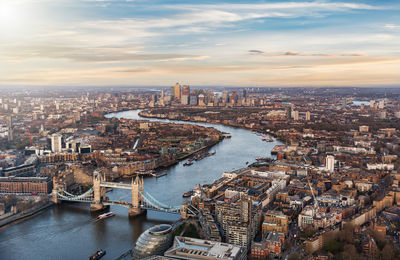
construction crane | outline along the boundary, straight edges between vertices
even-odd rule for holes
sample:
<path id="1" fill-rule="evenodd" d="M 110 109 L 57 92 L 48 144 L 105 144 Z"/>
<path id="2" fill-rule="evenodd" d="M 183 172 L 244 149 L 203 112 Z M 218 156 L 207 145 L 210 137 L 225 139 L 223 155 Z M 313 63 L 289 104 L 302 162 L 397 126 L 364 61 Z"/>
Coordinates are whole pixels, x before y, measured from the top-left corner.
<path id="1" fill-rule="evenodd" d="M 308 178 L 307 177 L 308 184 L 311 190 L 314 200 L 314 206 L 317 211 L 318 211 L 319 208 L 318 203 L 314 194 L 313 189 Z M 314 216 L 315 214 L 316 210 L 315 212 L 314 210 Z"/>

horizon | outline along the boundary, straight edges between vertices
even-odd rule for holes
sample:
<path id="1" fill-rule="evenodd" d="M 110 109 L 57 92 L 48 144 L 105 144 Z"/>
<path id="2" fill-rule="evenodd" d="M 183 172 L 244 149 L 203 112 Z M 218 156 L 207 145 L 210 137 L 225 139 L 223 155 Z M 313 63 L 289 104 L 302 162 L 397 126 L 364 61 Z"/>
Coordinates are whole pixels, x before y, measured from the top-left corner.
<path id="1" fill-rule="evenodd" d="M 142 88 L 167 87 L 179 82 L 195 87 L 260 88 L 400 88 L 400 54 L 398 47 L 400 40 L 400 3 L 394 0 L 338 1 L 325 0 L 321 1 L 241 1 L 231 0 L 216 4 L 211 1 L 201 1 L 194 4 L 189 1 L 91 0 L 52 1 L 48 0 L 0 1 L 0 59 L 2 66 L 0 73 L 0 88 L 88 88 Z"/>

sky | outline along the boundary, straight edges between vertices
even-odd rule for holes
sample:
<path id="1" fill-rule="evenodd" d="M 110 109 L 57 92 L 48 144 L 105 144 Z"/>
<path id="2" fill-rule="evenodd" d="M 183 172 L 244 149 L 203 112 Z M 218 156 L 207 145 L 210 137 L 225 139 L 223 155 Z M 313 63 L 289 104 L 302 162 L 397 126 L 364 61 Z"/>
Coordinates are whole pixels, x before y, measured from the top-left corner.
<path id="1" fill-rule="evenodd" d="M 287 87 L 297 87 L 354 86 L 359 87 L 382 86 L 400 86 L 400 0 L 306 1 L 225 1 L 93 0 L 0 0 L 0 87 L 27 86 L 168 86 L 178 82 L 194 86 Z"/>

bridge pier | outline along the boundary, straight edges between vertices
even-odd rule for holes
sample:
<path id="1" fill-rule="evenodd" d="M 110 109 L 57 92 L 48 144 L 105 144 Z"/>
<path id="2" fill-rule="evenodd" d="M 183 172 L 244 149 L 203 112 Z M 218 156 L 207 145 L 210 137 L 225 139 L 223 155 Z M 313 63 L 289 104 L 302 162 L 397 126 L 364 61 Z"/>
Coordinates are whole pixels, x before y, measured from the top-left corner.
<path id="1" fill-rule="evenodd" d="M 129 217 L 136 217 L 138 216 L 147 214 L 147 210 L 146 209 L 131 207 L 129 209 Z"/>
<path id="2" fill-rule="evenodd" d="M 101 203 L 91 203 L 90 206 L 90 210 L 91 212 L 102 211 L 110 208 L 110 206 L 109 205 L 105 205 Z"/>

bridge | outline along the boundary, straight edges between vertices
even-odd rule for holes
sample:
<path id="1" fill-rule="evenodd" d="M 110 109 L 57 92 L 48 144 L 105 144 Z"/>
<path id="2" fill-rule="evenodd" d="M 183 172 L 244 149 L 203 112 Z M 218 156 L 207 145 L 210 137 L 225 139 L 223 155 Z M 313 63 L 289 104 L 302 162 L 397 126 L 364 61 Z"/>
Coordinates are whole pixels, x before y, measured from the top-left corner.
<path id="1" fill-rule="evenodd" d="M 176 214 L 180 214 L 184 219 L 190 216 L 195 216 L 198 214 L 198 210 L 189 203 L 185 203 L 180 206 L 171 206 L 160 202 L 144 189 L 143 184 L 143 179 L 138 176 L 134 179 L 133 177 L 131 183 L 120 183 L 103 181 L 103 176 L 99 173 L 95 172 L 93 178 L 93 185 L 89 190 L 82 194 L 77 195 L 67 192 L 65 187 L 55 181 L 52 195 L 54 203 L 59 203 L 63 201 L 69 201 L 86 203 L 90 203 L 90 211 L 97 211 L 102 210 L 111 205 L 118 205 L 126 207 L 129 209 L 129 216 L 137 216 L 146 213 L 147 210 L 152 210 Z M 131 202 L 115 201 L 110 200 L 106 195 L 106 188 L 110 188 L 131 190 L 132 196 Z"/>

